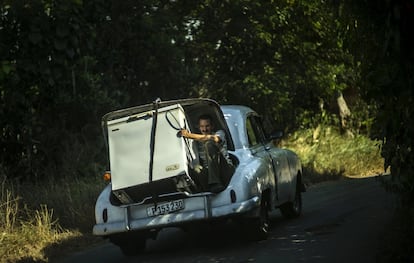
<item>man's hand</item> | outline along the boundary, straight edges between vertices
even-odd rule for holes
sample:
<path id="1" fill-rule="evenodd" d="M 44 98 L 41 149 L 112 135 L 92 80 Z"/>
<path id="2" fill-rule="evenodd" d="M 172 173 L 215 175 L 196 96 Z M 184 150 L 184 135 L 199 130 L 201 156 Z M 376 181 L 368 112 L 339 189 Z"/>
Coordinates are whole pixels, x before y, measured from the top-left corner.
<path id="1" fill-rule="evenodd" d="M 188 130 L 184 129 L 183 128 L 180 132 L 181 136 L 187 138 L 189 137 L 190 132 Z"/>

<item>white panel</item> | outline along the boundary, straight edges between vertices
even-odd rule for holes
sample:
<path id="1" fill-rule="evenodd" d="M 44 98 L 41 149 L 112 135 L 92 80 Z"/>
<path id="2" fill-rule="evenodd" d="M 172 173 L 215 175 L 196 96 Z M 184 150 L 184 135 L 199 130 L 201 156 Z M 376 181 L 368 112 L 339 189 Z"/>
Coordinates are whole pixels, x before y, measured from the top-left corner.
<path id="1" fill-rule="evenodd" d="M 153 121 L 152 117 L 146 118 L 144 117 L 152 115 L 152 111 L 108 122 L 108 133 L 110 162 L 112 178 L 112 189 L 115 190 L 140 184 L 149 182 L 150 141 L 152 123 Z M 158 115 L 155 142 L 153 170 L 153 180 L 157 180 L 170 177 L 187 172 L 187 159 L 186 155 L 187 149 L 183 139 L 177 137 L 177 130 L 173 128 L 167 120 L 166 115 L 174 127 L 184 127 L 186 122 L 184 112 L 180 105 L 174 105 L 172 106 L 160 109 Z M 138 119 L 128 122 L 130 117 Z"/>
<path id="2" fill-rule="evenodd" d="M 150 131 L 152 122 L 152 118 L 142 119 L 135 121 L 127 122 L 128 118 L 122 118 L 124 119 L 112 121 L 108 123 L 108 135 L 110 160 L 112 183 L 112 189 L 115 190 L 145 182 L 148 180 L 149 171 L 148 167 L 149 159 Z"/>
<path id="3" fill-rule="evenodd" d="M 176 108 L 174 109 L 164 111 L 158 115 L 158 123 L 156 132 L 154 162 L 153 179 L 156 180 L 173 176 L 187 172 L 187 162 L 185 145 L 183 139 L 177 137 L 177 131 L 167 122 L 166 116 L 175 127 L 184 127 L 185 117 L 181 108 Z"/>

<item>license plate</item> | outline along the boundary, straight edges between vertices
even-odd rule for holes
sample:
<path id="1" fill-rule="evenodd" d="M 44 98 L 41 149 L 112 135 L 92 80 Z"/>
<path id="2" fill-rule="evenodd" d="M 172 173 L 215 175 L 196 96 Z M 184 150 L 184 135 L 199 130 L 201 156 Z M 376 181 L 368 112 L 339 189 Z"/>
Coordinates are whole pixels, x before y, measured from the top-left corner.
<path id="1" fill-rule="evenodd" d="M 175 200 L 168 202 L 161 203 L 147 208 L 147 215 L 150 216 L 155 216 L 159 215 L 166 214 L 180 210 L 184 209 L 184 201 L 181 199 L 177 200 Z"/>

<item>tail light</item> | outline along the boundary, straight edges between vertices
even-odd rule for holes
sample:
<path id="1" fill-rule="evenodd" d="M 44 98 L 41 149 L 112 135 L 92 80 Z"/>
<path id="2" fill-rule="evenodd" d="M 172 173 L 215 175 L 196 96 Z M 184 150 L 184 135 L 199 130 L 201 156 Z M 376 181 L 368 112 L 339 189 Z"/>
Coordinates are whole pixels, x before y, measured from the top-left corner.
<path id="1" fill-rule="evenodd" d="M 110 171 L 106 171 L 103 176 L 104 181 L 109 182 L 111 181 L 111 172 Z"/>

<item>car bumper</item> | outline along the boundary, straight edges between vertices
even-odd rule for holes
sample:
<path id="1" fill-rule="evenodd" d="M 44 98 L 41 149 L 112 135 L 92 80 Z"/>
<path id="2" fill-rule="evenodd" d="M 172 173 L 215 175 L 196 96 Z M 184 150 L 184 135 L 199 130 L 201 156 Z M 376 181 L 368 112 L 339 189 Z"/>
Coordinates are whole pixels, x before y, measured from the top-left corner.
<path id="1" fill-rule="evenodd" d="M 131 206 L 127 206 L 123 207 L 124 215 L 122 220 L 97 224 L 93 228 L 93 234 L 99 236 L 107 236 L 113 234 L 134 231 L 156 229 L 171 226 L 176 226 L 194 221 L 207 220 L 223 217 L 234 216 L 241 215 L 254 210 L 258 207 L 260 202 L 259 197 L 254 197 L 243 202 L 233 203 L 226 205 L 211 207 L 209 196 L 205 196 L 198 201 L 199 203 L 198 209 L 189 209 L 183 210 L 169 214 L 161 215 L 153 217 L 134 218 L 134 212 L 133 210 L 138 208 Z"/>

